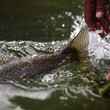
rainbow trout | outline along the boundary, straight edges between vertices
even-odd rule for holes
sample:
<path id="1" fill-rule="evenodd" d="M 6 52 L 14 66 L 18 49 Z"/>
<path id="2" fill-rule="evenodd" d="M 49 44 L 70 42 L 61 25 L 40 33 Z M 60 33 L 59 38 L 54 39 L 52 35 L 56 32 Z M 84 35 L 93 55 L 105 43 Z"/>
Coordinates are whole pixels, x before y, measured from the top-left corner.
<path id="1" fill-rule="evenodd" d="M 63 49 L 59 52 L 57 52 L 51 55 L 47 55 L 41 56 L 40 57 L 36 56 L 28 58 L 22 58 L 17 60 L 11 61 L 10 62 L 5 64 L 0 67 L 0 80 L 19 80 L 24 78 L 27 79 L 32 78 L 38 74 L 42 74 L 41 73 L 45 74 L 65 64 L 73 62 L 79 62 L 80 60 L 80 56 L 82 52 L 87 47 L 88 43 L 88 34 L 87 29 L 83 28 L 81 30 L 74 39 L 70 40 L 69 41 L 68 45 Z"/>

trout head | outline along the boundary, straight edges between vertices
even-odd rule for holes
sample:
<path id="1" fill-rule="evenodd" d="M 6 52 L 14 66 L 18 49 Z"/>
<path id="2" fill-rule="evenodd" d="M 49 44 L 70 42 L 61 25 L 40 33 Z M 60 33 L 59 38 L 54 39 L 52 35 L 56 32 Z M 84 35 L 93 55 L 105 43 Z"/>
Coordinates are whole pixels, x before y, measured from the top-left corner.
<path id="1" fill-rule="evenodd" d="M 89 37 L 88 31 L 87 27 L 82 27 L 80 31 L 74 38 L 70 40 L 68 45 L 71 49 L 75 50 L 74 53 L 76 50 L 77 54 L 75 55 L 79 55 L 76 57 L 79 57 L 80 61 L 83 61 L 87 59 L 88 57 L 88 51 Z"/>

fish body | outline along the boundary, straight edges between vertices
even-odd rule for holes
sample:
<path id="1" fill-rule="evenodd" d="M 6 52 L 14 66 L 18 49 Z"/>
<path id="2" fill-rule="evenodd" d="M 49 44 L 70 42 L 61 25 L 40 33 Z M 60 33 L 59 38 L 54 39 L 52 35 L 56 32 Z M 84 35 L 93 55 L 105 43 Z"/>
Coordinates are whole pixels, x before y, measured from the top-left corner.
<path id="1" fill-rule="evenodd" d="M 51 55 L 47 55 L 41 56 L 40 57 L 36 56 L 28 58 L 23 58 L 11 61 L 5 64 L 0 67 L 0 80 L 19 80 L 24 79 L 22 78 L 29 79 L 35 77 L 37 75 L 42 73 L 45 74 L 65 64 L 72 62 L 78 62 L 80 61 L 80 57 L 81 51 L 83 51 L 86 47 L 88 44 L 88 38 L 87 32 L 84 27 L 73 40 L 70 40 L 66 47 L 65 47 L 59 52 L 57 52 Z"/>
<path id="2" fill-rule="evenodd" d="M 28 79 L 33 78 L 35 76 L 39 74 L 46 74 L 53 70 L 54 69 L 55 69 L 67 63 L 73 62 L 71 61 L 73 60 L 75 62 L 79 61 L 78 60 L 77 56 L 78 56 L 77 50 L 76 49 L 72 49 L 67 47 L 65 49 L 61 50 L 61 52 L 56 53 L 52 55 L 48 55 L 40 56 L 41 57 L 37 56 L 36 56 L 28 58 L 23 58 L 15 60 L 13 60 L 13 61 L 3 65 L 0 68 L 0 79 L 3 80 L 16 80 L 25 79 L 23 78 Z"/>

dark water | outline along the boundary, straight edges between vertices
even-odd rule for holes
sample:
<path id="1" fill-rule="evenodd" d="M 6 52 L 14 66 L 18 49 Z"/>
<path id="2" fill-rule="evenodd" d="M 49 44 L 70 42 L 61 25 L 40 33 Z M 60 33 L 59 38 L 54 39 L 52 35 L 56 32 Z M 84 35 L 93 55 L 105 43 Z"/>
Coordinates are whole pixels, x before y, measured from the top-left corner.
<path id="1" fill-rule="evenodd" d="M 25 40 L 44 41 L 48 41 L 57 40 L 68 39 L 70 35 L 70 33 L 73 29 L 72 30 L 72 25 L 75 18 L 71 17 L 73 15 L 81 15 L 82 13 L 82 8 L 81 6 L 82 0 L 72 0 L 68 1 L 62 0 L 56 1 L 58 0 L 45 0 L 47 1 L 39 0 L 34 1 L 36 0 L 29 1 L 23 0 L 24 1 L 19 0 L 15 0 L 17 3 L 16 3 L 12 0 L 10 1 L 12 2 L 8 2 L 8 0 L 4 0 L 3 3 L 3 4 L 0 9 L 0 40 Z M 15 6 L 14 8 L 13 5 L 15 5 Z M 27 2 L 26 3 L 26 4 L 23 3 Z M 18 5 L 17 7 L 16 4 Z"/>
<path id="2" fill-rule="evenodd" d="M 66 41 L 70 36 L 73 31 L 80 25 L 82 17 L 81 18 L 82 12 L 82 0 L 51 0 L 45 1 L 39 0 L 31 2 L 23 0 L 23 2 L 20 0 L 16 3 L 12 0 L 8 2 L 4 0 L 4 5 L 1 5 L 0 14 L 1 14 L 0 21 L 0 41 L 1 39 L 0 45 L 1 49 L 0 50 L 0 64 L 2 65 L 7 59 L 26 56 L 50 54 L 62 48 L 66 45 Z M 68 110 L 108 110 L 110 109 L 109 105 L 110 101 L 109 99 L 102 98 L 98 93 L 96 88 L 98 86 L 94 80 L 96 76 L 92 71 L 93 70 L 88 71 L 88 66 L 85 62 L 85 64 L 80 64 L 76 65 L 72 64 L 68 64 L 58 68 L 58 69 L 54 70 L 46 75 L 40 76 L 32 80 L 28 80 L 16 81 L 17 82 L 10 81 L 6 83 L 0 83 L 0 110 L 61 110 L 59 109 Z M 15 43 L 13 40 L 21 40 L 23 41 L 16 41 Z M 27 41 L 28 42 L 22 40 L 29 40 Z M 13 42 L 7 42 L 9 41 L 13 41 Z M 8 41 L 1 41 L 6 40 Z"/>

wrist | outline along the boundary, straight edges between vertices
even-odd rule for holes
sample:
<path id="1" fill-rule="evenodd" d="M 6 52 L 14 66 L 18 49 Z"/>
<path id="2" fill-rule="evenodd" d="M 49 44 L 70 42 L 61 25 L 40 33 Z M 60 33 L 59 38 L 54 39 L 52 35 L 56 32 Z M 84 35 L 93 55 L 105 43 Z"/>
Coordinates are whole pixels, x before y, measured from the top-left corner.
<path id="1" fill-rule="evenodd" d="M 97 11 L 96 14 L 96 18 L 102 18 L 104 14 L 104 12 L 102 11 Z"/>

